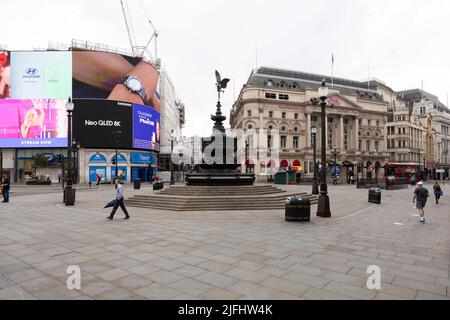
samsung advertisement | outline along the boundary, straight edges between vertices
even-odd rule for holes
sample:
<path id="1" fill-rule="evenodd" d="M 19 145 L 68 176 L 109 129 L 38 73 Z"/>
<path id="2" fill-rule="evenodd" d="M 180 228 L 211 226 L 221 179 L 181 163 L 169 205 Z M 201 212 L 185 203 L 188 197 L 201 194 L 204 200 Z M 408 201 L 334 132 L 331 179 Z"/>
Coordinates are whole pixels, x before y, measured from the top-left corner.
<path id="1" fill-rule="evenodd" d="M 129 57 L 114 53 L 86 51 L 75 51 L 0 51 L 0 148 L 56 148 L 67 147 L 67 133 L 68 127 L 66 105 L 68 97 L 73 97 L 75 108 L 73 114 L 73 137 L 82 148 L 107 148 L 134 149 L 153 151 L 160 151 L 159 72 L 154 66 L 138 58 Z M 131 92 L 127 86 L 140 87 L 139 93 Z"/>

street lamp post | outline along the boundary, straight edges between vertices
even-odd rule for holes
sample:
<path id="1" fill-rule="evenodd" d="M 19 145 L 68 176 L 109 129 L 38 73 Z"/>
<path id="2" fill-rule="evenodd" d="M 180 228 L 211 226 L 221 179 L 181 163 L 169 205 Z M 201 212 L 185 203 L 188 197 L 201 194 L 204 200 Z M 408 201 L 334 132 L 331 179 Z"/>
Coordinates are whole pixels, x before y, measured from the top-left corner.
<path id="1" fill-rule="evenodd" d="M 118 149 L 120 145 L 120 137 L 122 132 L 120 131 L 113 131 L 112 135 L 113 134 L 115 138 L 115 164 L 115 179 L 119 178 L 118 177 Z"/>
<path id="2" fill-rule="evenodd" d="M 74 109 L 74 104 L 69 96 L 69 98 L 65 105 L 67 111 L 68 119 L 68 129 L 67 142 L 68 146 L 67 157 L 67 170 L 68 174 L 66 187 L 64 190 L 64 202 L 66 206 L 74 205 L 75 199 L 75 190 L 72 189 L 73 181 L 73 176 L 72 167 L 73 169 L 72 160 L 72 113 Z"/>
<path id="3" fill-rule="evenodd" d="M 170 140 L 171 144 L 170 161 L 169 159 L 170 171 L 170 185 L 174 185 L 174 171 L 172 158 L 173 150 L 173 146 L 175 138 L 174 134 L 174 130 L 172 130 L 171 133 Z"/>
<path id="4" fill-rule="evenodd" d="M 245 142 L 245 173 L 248 173 L 249 169 L 248 171 L 249 159 L 249 144 L 247 140 Z"/>
<path id="5" fill-rule="evenodd" d="M 319 91 L 321 111 L 321 159 L 320 182 L 320 194 L 318 199 L 317 216 L 327 218 L 331 217 L 329 197 L 328 196 L 326 180 L 326 135 L 325 130 L 326 126 L 325 115 L 326 101 L 328 94 L 328 89 L 326 86 L 325 81 L 323 78 Z M 314 104 L 318 104 L 319 102 L 316 98 L 310 100 Z"/>
<path id="6" fill-rule="evenodd" d="M 317 180 L 317 169 L 316 150 L 316 139 L 317 129 L 314 125 L 311 129 L 312 137 L 313 141 L 313 181 L 312 194 L 317 195 L 319 194 L 319 190 Z"/>

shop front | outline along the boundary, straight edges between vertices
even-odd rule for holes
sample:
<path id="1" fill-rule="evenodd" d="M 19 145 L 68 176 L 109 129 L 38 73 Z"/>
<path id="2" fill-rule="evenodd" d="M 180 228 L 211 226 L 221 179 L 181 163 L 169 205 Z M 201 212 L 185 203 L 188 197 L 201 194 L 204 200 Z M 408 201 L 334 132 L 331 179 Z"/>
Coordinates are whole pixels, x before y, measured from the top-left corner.
<path id="1" fill-rule="evenodd" d="M 141 182 L 151 182 L 156 174 L 156 158 L 154 154 L 146 152 L 131 152 L 130 156 L 131 168 L 131 179 L 132 183 L 137 178 L 141 180 Z"/>

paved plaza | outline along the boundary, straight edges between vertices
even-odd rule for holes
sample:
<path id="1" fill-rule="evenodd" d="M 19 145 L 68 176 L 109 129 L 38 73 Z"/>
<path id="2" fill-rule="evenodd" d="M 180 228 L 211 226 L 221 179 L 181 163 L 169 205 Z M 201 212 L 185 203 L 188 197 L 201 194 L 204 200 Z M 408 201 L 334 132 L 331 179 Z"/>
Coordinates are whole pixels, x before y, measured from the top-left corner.
<path id="1" fill-rule="evenodd" d="M 78 190 L 76 207 L 66 207 L 61 203 L 62 193 L 53 187 L 34 189 L 21 186 L 12 186 L 10 204 L 0 204 L 0 299 L 450 299 L 449 257 L 450 244 L 450 185 L 444 185 L 444 198 L 438 206 L 430 196 L 426 209 L 427 224 L 419 225 L 416 207 L 412 204 L 412 189 L 383 191 L 381 205 L 367 203 L 367 189 L 357 189 L 353 186 L 329 186 L 333 219 L 316 218 L 313 206 L 311 223 L 289 223 L 284 220 L 284 210 L 215 212 L 176 212 L 133 208 L 128 207 L 132 219 L 127 221 L 119 208 L 114 221 L 105 220 L 110 211 L 102 208 L 113 196 L 113 186 L 103 186 L 101 191 L 85 188 Z M 79 266 L 81 271 L 81 290 L 70 290 L 66 288 L 67 268 L 71 265 Z M 367 268 L 372 265 L 381 267 L 381 290 L 369 290 L 366 285 L 368 277 Z M 147 184 L 140 190 L 132 190 L 131 186 L 126 186 L 126 196 L 153 192 Z M 284 186 L 291 191 L 295 187 L 310 193 L 310 186 Z"/>

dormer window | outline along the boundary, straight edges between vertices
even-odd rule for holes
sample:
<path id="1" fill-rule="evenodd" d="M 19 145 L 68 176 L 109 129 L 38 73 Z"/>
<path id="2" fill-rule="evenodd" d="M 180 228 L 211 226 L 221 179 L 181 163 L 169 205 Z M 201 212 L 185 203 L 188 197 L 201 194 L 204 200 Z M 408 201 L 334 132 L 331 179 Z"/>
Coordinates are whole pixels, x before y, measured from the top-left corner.
<path id="1" fill-rule="evenodd" d="M 268 80 L 266 83 L 266 84 L 268 87 L 272 87 L 273 85 L 273 81 L 272 80 Z"/>

